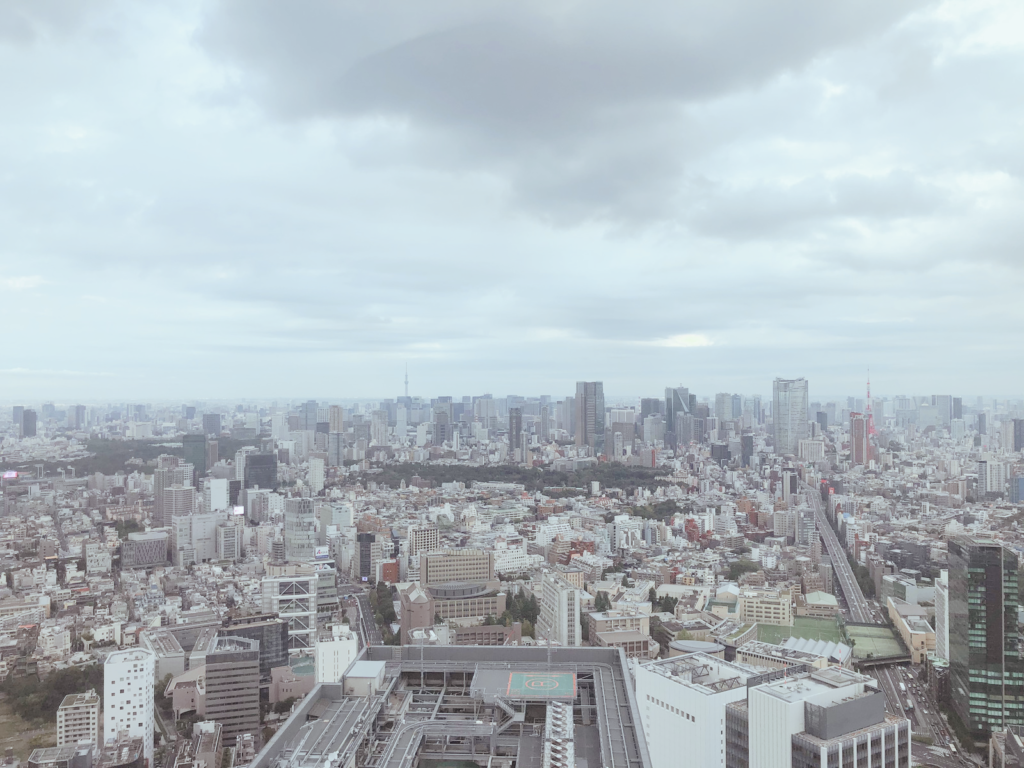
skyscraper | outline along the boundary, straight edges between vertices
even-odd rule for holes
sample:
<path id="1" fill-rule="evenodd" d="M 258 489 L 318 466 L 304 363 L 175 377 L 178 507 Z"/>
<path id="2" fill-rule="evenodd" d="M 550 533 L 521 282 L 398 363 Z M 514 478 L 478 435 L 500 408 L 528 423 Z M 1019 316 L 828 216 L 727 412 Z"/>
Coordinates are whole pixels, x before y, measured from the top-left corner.
<path id="1" fill-rule="evenodd" d="M 800 440 L 809 438 L 809 427 L 807 418 L 808 404 L 808 384 L 804 377 L 792 380 L 776 378 L 773 384 L 773 428 L 774 450 L 777 455 L 797 455 Z"/>
<path id="2" fill-rule="evenodd" d="M 70 426 L 77 430 L 83 429 L 86 425 L 86 407 L 83 405 L 77 405 L 73 407 L 73 416 L 69 417 Z"/>
<path id="3" fill-rule="evenodd" d="M 687 387 L 665 388 L 665 394 L 664 409 L 665 423 L 671 428 L 676 422 L 676 418 L 677 414 L 685 414 L 690 413 L 690 396 Z M 642 417 L 646 418 L 649 413 L 644 412 L 643 400 L 641 404 L 642 413 Z"/>
<path id="4" fill-rule="evenodd" d="M 732 395 L 729 393 L 717 393 L 715 397 L 715 416 L 719 421 L 719 425 L 725 421 L 732 420 Z"/>
<path id="5" fill-rule="evenodd" d="M 22 416 L 22 425 L 21 436 L 27 438 L 37 436 L 37 415 L 35 410 L 31 409 L 24 409 Z"/>
<path id="6" fill-rule="evenodd" d="M 579 381 L 577 385 L 575 400 L 576 424 L 575 442 L 577 446 L 589 446 L 596 455 L 604 451 L 605 426 L 605 408 L 603 388 L 603 382 L 589 382 Z"/>
<path id="7" fill-rule="evenodd" d="M 935 581 L 935 636 L 936 640 L 935 655 L 939 658 L 949 661 L 949 575 L 948 570 L 940 570 L 940 576 Z"/>
<path id="8" fill-rule="evenodd" d="M 948 428 L 952 417 L 953 409 L 953 399 L 951 395 L 932 395 L 932 404 L 937 410 L 939 424 L 944 427 Z"/>
<path id="9" fill-rule="evenodd" d="M 1013 451 L 1018 452 L 1024 450 L 1024 419 L 1016 418 L 1012 419 L 1013 439 Z"/>
<path id="10" fill-rule="evenodd" d="M 580 601 L 580 594 L 578 589 L 555 573 L 545 573 L 542 582 L 541 610 L 538 619 L 537 631 L 538 639 L 544 639 L 553 644 L 565 646 L 581 646 Z"/>
<path id="11" fill-rule="evenodd" d="M 519 455 L 515 452 L 522 450 L 522 408 L 509 408 L 509 446 L 513 460 L 517 460 Z"/>
<path id="12" fill-rule="evenodd" d="M 294 562 L 313 562 L 317 543 L 314 499 L 307 497 L 285 499 L 284 525 L 285 555 L 288 560 Z"/>
<path id="13" fill-rule="evenodd" d="M 959 535 L 948 542 L 948 589 L 950 684 L 952 706 L 976 741 L 988 739 L 992 731 L 1001 730 L 1010 725 L 1024 725 L 1024 711 L 1020 708 L 1024 698 L 1024 667 L 1018 651 L 1017 611 L 1018 601 L 1018 559 L 1016 554 L 992 539 Z"/>
<path id="14" fill-rule="evenodd" d="M 221 431 L 221 415 L 217 413 L 204 413 L 202 418 L 203 432 L 208 435 L 220 436 Z"/>
<path id="15" fill-rule="evenodd" d="M 371 437 L 370 444 L 377 446 L 387 446 L 389 442 L 388 437 L 388 412 L 385 410 L 374 410 L 371 414 Z"/>
<path id="16" fill-rule="evenodd" d="M 204 434 L 187 434 L 182 437 L 183 445 L 183 456 L 184 462 L 193 465 L 193 472 L 195 481 L 205 476 L 207 471 L 207 436 Z"/>
<path id="17" fill-rule="evenodd" d="M 107 656 L 104 667 L 103 727 L 105 740 L 116 739 L 120 731 L 127 731 L 129 736 L 143 740 L 145 758 L 149 766 L 153 766 L 154 740 L 153 736 L 154 720 L 154 695 L 155 657 L 151 650 L 137 648 L 132 650 L 116 651 Z"/>
<path id="18" fill-rule="evenodd" d="M 17 437 L 23 437 L 24 419 L 24 413 L 26 409 L 22 406 L 13 406 L 13 421 Z"/>
<path id="19" fill-rule="evenodd" d="M 575 437 L 576 427 L 576 420 L 575 398 L 571 396 L 567 396 L 559 405 L 558 416 L 560 428 L 564 429 L 568 433 L 570 437 Z"/>
<path id="20" fill-rule="evenodd" d="M 248 489 L 256 487 L 273 489 L 277 488 L 277 456 L 273 453 L 251 453 L 245 457 L 244 474 L 244 487 Z"/>
<path id="21" fill-rule="evenodd" d="M 316 427 L 318 412 L 318 403 L 314 400 L 310 400 L 303 404 L 300 409 L 300 421 L 302 430 L 311 431 L 315 431 Z"/>
<path id="22" fill-rule="evenodd" d="M 850 422 L 851 447 L 850 456 L 851 463 L 855 465 L 867 465 L 870 460 L 869 426 L 867 416 L 859 413 L 850 413 Z"/>
<path id="23" fill-rule="evenodd" d="M 234 746 L 239 736 L 246 733 L 256 735 L 260 726 L 260 664 L 259 641 L 237 636 L 222 636 L 215 639 L 212 648 L 207 651 L 205 670 L 206 696 L 206 718 L 221 724 L 223 740 L 226 746 Z"/>

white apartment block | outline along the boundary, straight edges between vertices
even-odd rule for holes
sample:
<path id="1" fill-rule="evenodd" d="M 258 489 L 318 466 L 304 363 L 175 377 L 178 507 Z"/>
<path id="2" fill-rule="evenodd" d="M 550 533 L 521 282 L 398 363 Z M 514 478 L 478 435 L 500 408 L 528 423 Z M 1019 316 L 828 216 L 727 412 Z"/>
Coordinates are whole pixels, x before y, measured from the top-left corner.
<path id="1" fill-rule="evenodd" d="M 104 666 L 104 740 L 116 739 L 119 731 L 127 731 L 130 737 L 143 739 L 145 757 L 149 765 L 153 766 L 154 693 L 155 655 L 149 650 L 138 648 L 130 650 L 118 651 L 108 656 Z"/>
<path id="2" fill-rule="evenodd" d="M 359 641 L 347 624 L 339 623 L 330 627 L 331 635 L 318 639 L 315 648 L 315 674 L 317 683 L 337 683 L 354 660 L 359 650 Z"/>
<path id="3" fill-rule="evenodd" d="M 100 697 L 93 689 L 85 693 L 72 694 L 65 696 L 57 711 L 57 746 L 74 745 L 82 741 L 88 741 L 95 744 L 99 743 L 99 731 Z"/>
<path id="4" fill-rule="evenodd" d="M 580 606 L 580 591 L 555 573 L 545 573 L 543 577 L 537 631 L 537 640 L 546 639 L 551 645 L 576 646 L 581 645 Z"/>

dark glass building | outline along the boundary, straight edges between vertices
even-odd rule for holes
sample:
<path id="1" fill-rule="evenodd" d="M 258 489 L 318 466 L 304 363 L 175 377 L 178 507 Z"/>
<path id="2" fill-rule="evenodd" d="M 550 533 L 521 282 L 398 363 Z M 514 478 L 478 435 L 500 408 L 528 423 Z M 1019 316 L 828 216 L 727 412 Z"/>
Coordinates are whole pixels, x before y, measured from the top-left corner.
<path id="1" fill-rule="evenodd" d="M 263 489 L 276 489 L 278 484 L 277 477 L 277 457 L 275 453 L 260 454 L 249 454 L 246 459 L 245 466 L 245 476 L 244 487 L 248 489 L 256 487 Z"/>
<path id="2" fill-rule="evenodd" d="M 205 413 L 202 418 L 203 426 L 203 432 L 208 435 L 213 435 L 218 436 L 221 432 L 221 415 L 214 413 Z"/>
<path id="3" fill-rule="evenodd" d="M 201 477 L 205 477 L 207 470 L 207 438 L 205 434 L 187 434 L 182 437 L 183 445 L 183 458 L 184 462 L 193 465 L 194 472 L 193 476 L 196 481 Z"/>
<path id="4" fill-rule="evenodd" d="M 27 438 L 30 437 L 35 437 L 37 434 L 37 412 L 31 409 L 24 409 L 22 416 L 22 436 Z"/>
<path id="5" fill-rule="evenodd" d="M 221 636 L 236 636 L 259 642 L 260 679 L 265 682 L 271 680 L 271 670 L 276 667 L 288 666 L 289 661 L 288 640 L 288 622 L 272 613 L 238 618 L 229 618 L 224 627 L 217 632 Z"/>
<path id="6" fill-rule="evenodd" d="M 509 446 L 511 451 L 519 450 L 522 446 L 522 408 L 509 408 Z"/>
<path id="7" fill-rule="evenodd" d="M 952 705 L 956 713 L 977 741 L 987 741 L 991 733 L 1013 725 L 1024 725 L 1024 666 L 1019 655 L 1017 620 L 1018 592 L 1018 558 L 1014 552 L 1003 547 L 1000 542 L 987 538 L 960 536 L 949 541 L 948 548 L 949 582 L 949 644 Z"/>

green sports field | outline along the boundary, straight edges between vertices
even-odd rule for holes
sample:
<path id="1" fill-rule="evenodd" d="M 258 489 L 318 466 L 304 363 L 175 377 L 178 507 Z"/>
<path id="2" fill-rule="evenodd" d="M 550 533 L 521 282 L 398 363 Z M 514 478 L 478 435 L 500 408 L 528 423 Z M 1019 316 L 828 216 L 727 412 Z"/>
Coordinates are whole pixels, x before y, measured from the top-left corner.
<path id="1" fill-rule="evenodd" d="M 575 674 L 559 672 L 555 673 L 541 672 L 534 673 L 520 672 L 510 672 L 506 695 L 512 698 L 574 698 L 576 693 L 576 681 Z"/>
<path id="2" fill-rule="evenodd" d="M 848 625 L 847 629 L 851 638 L 854 642 L 853 655 L 855 659 L 866 659 L 870 653 L 872 658 L 881 658 L 901 655 L 905 653 L 902 646 L 892 630 L 884 626 L 868 626 Z"/>

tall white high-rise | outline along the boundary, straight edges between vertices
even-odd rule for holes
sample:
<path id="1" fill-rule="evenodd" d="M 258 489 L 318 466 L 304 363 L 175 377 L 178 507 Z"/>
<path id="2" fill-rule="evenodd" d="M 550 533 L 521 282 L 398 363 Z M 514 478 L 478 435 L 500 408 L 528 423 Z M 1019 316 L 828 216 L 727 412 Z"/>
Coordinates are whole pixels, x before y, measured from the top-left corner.
<path id="1" fill-rule="evenodd" d="M 935 654 L 939 658 L 949 661 L 949 591 L 948 570 L 941 570 L 939 578 L 935 581 Z"/>
<path id="2" fill-rule="evenodd" d="M 127 730 L 129 737 L 143 739 L 145 757 L 148 765 L 153 766 L 153 753 L 155 656 L 150 650 L 139 648 L 110 653 L 104 665 L 104 715 L 103 720 L 104 740 L 116 739 L 119 732 Z"/>
<path id="3" fill-rule="evenodd" d="M 246 458 L 249 454 L 257 453 L 258 449 L 252 446 L 244 446 L 237 451 L 235 456 L 234 475 L 234 479 L 239 481 L 244 484 L 245 480 Z"/>
<path id="4" fill-rule="evenodd" d="M 381 446 L 385 446 L 389 444 L 388 433 L 388 412 L 385 410 L 374 410 L 371 414 L 371 445 Z"/>
<path id="5" fill-rule="evenodd" d="M 311 457 L 309 460 L 309 467 L 308 478 L 310 489 L 313 494 L 318 494 L 323 490 L 325 483 L 325 468 L 323 459 L 318 457 Z"/>
<path id="6" fill-rule="evenodd" d="M 560 576 L 553 573 L 547 573 L 543 576 L 540 611 L 538 619 L 537 636 L 547 640 L 551 645 L 581 646 L 580 601 L 579 590 Z"/>
<path id="7" fill-rule="evenodd" d="M 204 482 L 203 494 L 204 504 L 204 511 L 209 512 L 218 511 L 227 509 L 229 504 L 229 481 L 225 478 L 207 478 Z"/>
<path id="8" fill-rule="evenodd" d="M 792 454 L 797 456 L 800 441 L 809 438 L 808 409 L 808 383 L 805 378 L 787 379 L 775 378 L 773 385 L 773 424 L 774 452 L 778 455 Z"/>

